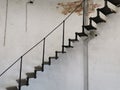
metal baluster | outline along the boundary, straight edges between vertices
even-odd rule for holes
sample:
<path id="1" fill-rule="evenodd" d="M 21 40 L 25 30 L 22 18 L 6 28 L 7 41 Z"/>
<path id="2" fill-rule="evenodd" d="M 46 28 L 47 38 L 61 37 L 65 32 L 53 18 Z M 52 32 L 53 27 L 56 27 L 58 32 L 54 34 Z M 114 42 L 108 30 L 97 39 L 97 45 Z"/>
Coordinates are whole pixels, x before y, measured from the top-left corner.
<path id="1" fill-rule="evenodd" d="M 23 56 L 21 56 L 20 64 L 20 68 L 19 77 L 19 90 L 21 90 L 21 80 L 22 70 L 22 66 Z"/>
<path id="2" fill-rule="evenodd" d="M 109 2 L 107 0 L 103 0 L 105 1 L 105 6 L 109 6 L 106 4 Z"/>
<path id="3" fill-rule="evenodd" d="M 64 48 L 65 35 L 65 19 L 63 22 L 63 32 L 62 36 L 63 34 L 62 39 L 62 53 L 65 53 Z"/>
<path id="4" fill-rule="evenodd" d="M 83 5 L 83 19 L 82 32 L 84 33 L 85 32 L 84 28 L 85 24 L 85 0 L 84 0 Z"/>
<path id="5" fill-rule="evenodd" d="M 42 71 L 44 71 L 44 64 L 45 52 L 45 44 L 46 40 L 45 42 L 46 38 L 44 38 L 43 41 L 43 50 L 42 63 Z"/>

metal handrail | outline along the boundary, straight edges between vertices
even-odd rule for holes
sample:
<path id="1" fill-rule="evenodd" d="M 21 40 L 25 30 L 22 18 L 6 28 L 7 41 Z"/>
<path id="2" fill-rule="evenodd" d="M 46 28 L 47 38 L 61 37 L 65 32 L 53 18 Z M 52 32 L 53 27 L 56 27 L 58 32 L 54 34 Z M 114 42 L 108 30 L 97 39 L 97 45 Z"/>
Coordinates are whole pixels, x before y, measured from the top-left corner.
<path id="1" fill-rule="evenodd" d="M 19 61 L 21 60 L 21 56 L 22 58 L 32 50 L 37 46 L 49 36 L 59 27 L 73 14 L 83 3 L 85 1 L 83 0 L 80 4 L 76 6 L 76 7 L 64 20 L 58 25 L 49 33 L 41 40 L 36 44 L 33 46 L 22 55 L 17 59 L 16 58 L 15 62 L 12 63 L 14 64 L 12 64 L 0 74 L 0 77 L 4 74 L 13 66 Z"/>

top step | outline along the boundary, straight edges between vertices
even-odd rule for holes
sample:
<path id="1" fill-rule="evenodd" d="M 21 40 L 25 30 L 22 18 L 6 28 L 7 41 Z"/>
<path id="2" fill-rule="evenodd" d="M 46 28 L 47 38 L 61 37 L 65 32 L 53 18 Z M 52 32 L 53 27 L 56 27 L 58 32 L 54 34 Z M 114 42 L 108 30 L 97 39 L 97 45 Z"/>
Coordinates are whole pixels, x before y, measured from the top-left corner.
<path id="1" fill-rule="evenodd" d="M 120 7 L 120 0 L 107 0 L 110 2 L 115 5 L 115 6 Z"/>

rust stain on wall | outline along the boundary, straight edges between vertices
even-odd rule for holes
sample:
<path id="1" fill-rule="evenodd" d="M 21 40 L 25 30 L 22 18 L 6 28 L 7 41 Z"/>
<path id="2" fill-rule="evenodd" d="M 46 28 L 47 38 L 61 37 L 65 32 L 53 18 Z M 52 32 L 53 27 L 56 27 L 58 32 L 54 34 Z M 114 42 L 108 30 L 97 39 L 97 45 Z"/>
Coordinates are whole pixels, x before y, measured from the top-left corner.
<path id="1" fill-rule="evenodd" d="M 66 15 L 73 11 L 77 6 L 81 4 L 81 5 L 75 12 L 76 13 L 79 15 L 81 15 L 82 10 L 83 8 L 82 9 L 82 5 L 81 2 L 82 4 L 82 0 L 77 0 L 79 1 L 70 2 L 62 3 L 62 2 L 57 4 L 57 7 L 56 8 L 60 9 L 58 8 L 62 7 L 62 9 L 61 13 L 65 15 Z M 95 9 L 96 8 L 100 6 L 99 4 L 95 3 L 92 2 L 92 0 L 88 0 L 88 3 L 89 9 L 88 13 L 92 13 Z"/>

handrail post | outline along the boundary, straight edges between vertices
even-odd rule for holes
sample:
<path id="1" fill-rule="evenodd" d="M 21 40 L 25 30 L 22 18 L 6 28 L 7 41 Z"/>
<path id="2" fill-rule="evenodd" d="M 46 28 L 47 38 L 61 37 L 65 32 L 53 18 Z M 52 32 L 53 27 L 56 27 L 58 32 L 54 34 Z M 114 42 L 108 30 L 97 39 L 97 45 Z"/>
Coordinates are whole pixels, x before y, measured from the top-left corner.
<path id="1" fill-rule="evenodd" d="M 83 10 L 83 21 L 82 30 L 83 34 L 85 32 L 84 28 L 85 24 L 85 0 L 83 0 L 83 6 L 82 4 Z"/>
<path id="2" fill-rule="evenodd" d="M 44 64 L 45 52 L 45 48 L 46 38 L 44 38 L 43 41 L 43 50 L 42 63 L 42 71 L 44 71 Z"/>
<path id="3" fill-rule="evenodd" d="M 21 80 L 22 70 L 22 66 L 23 56 L 21 56 L 20 61 L 20 66 L 19 79 L 19 90 L 21 90 Z"/>
<path id="4" fill-rule="evenodd" d="M 88 24 L 88 0 L 84 0 L 83 3 L 83 19 L 82 32 L 85 33 L 85 31 L 84 26 Z"/>
<path id="5" fill-rule="evenodd" d="M 66 52 L 64 51 L 64 47 L 65 35 L 65 19 L 63 22 L 63 27 L 62 40 L 62 53 Z"/>
<path id="6" fill-rule="evenodd" d="M 105 2 L 105 6 L 107 6 L 107 2 L 109 1 L 105 0 L 104 0 Z"/>

